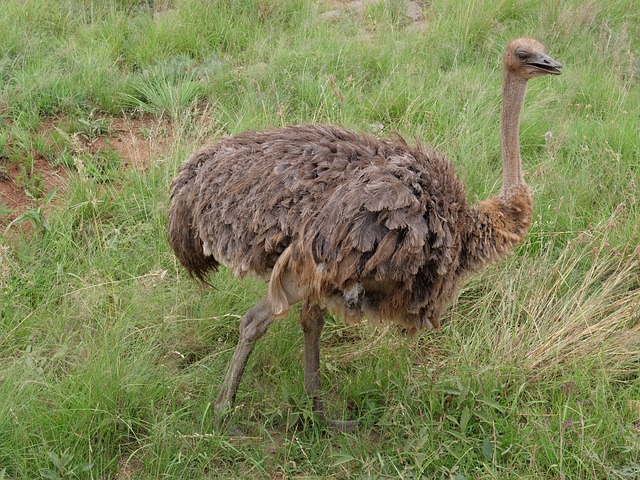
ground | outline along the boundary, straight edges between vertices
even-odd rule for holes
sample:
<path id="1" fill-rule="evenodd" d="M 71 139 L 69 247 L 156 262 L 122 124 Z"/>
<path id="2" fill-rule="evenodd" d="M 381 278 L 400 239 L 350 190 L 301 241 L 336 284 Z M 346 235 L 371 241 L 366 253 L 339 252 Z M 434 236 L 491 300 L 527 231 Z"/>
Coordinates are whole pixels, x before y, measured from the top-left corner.
<path id="1" fill-rule="evenodd" d="M 103 133 L 92 135 L 77 133 L 68 136 L 72 157 L 84 154 L 92 155 L 108 149 L 116 153 L 124 167 L 145 170 L 153 159 L 165 154 L 173 134 L 169 120 L 147 117 L 140 118 L 122 117 L 101 117 L 100 120 L 105 127 Z M 0 226 L 5 226 L 31 207 L 36 207 L 48 193 L 56 189 L 64 189 L 69 170 L 78 166 L 64 166 L 52 159 L 48 159 L 33 149 L 33 168 L 24 169 L 24 159 L 19 153 L 14 156 L 0 154 Z M 50 119 L 43 122 L 38 129 L 42 137 L 47 139 L 56 131 L 60 131 L 60 125 L 64 120 Z M 36 182 L 33 178 L 37 178 L 37 193 L 30 191 Z M 10 140 L 5 151 L 12 151 L 12 146 Z"/>

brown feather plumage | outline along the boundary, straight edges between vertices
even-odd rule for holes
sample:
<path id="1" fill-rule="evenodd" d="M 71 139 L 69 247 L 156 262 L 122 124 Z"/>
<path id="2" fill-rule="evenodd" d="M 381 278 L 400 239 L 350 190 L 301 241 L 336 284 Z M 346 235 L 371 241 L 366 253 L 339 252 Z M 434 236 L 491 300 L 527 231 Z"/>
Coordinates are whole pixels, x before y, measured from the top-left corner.
<path id="1" fill-rule="evenodd" d="M 421 145 L 410 147 L 402 138 L 380 139 L 325 125 L 292 127 L 259 133 L 249 132 L 228 138 L 192 154 L 173 182 L 169 237 L 178 258 L 195 277 L 204 281 L 207 272 L 224 262 L 240 277 L 248 274 L 270 281 L 274 264 L 285 249 L 291 247 L 290 269 L 296 272 L 306 297 L 324 306 L 324 297 L 341 295 L 355 283 L 366 284 L 363 298 L 379 311 L 377 321 L 393 321 L 411 332 L 421 328 L 438 326 L 441 313 L 463 274 L 505 252 L 523 236 L 511 234 L 515 231 L 526 232 L 531 218 L 530 196 L 509 216 L 495 198 L 475 209 L 467 205 L 464 188 L 445 157 Z M 364 315 L 364 310 L 352 313 L 352 322 Z"/>

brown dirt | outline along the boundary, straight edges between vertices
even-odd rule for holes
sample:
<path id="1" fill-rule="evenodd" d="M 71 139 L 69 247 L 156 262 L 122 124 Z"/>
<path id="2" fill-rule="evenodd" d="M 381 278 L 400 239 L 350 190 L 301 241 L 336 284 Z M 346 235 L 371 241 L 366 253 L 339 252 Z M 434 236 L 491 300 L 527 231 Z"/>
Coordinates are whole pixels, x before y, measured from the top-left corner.
<path id="1" fill-rule="evenodd" d="M 74 148 L 78 153 L 83 152 L 93 154 L 102 149 L 113 148 L 123 160 L 125 167 L 143 171 L 167 150 L 173 137 L 173 128 L 167 120 L 151 118 L 131 118 L 115 117 L 108 119 L 109 126 L 108 133 L 90 141 L 78 135 L 74 135 Z M 26 186 L 30 183 L 24 179 L 20 167 L 21 163 L 19 159 L 0 156 L 0 226 L 6 226 L 30 207 L 36 208 L 37 202 L 26 192 Z M 42 180 L 40 186 L 40 197 L 57 188 L 64 188 L 65 182 L 69 174 L 63 167 L 54 165 L 33 151 L 34 159 L 33 169 L 28 171 L 37 174 Z M 61 119 L 51 119 L 42 122 L 38 132 L 46 137 L 61 123 Z"/>
<path id="2" fill-rule="evenodd" d="M 100 137 L 89 147 L 93 153 L 102 148 L 114 148 L 124 161 L 127 166 L 143 172 L 157 157 L 167 150 L 173 138 L 173 130 L 171 125 L 167 120 L 148 118 L 122 118 L 118 117 L 111 120 L 111 131 L 109 135 Z"/>
<path id="3" fill-rule="evenodd" d="M 128 457 L 121 457 L 118 461 L 118 472 L 116 475 L 116 480 L 129 480 L 134 478 L 138 478 L 139 473 L 143 470 L 144 464 L 141 460 L 135 459 Z"/>
<path id="4" fill-rule="evenodd" d="M 4 166 L 2 177 L 0 181 L 0 208 L 2 208 L 2 215 L 0 218 L 0 225 L 5 225 L 16 217 L 24 212 L 29 206 L 34 206 L 36 202 L 27 193 L 19 164 L 8 162 L 3 158 L 0 161 L 0 165 Z M 54 167 L 44 159 L 39 156 L 35 158 L 33 166 L 33 172 L 37 172 L 41 176 L 43 183 L 42 190 L 48 192 L 61 185 L 66 177 L 66 174 L 61 167 Z M 3 209 L 9 209 L 12 213 L 5 213 Z"/>

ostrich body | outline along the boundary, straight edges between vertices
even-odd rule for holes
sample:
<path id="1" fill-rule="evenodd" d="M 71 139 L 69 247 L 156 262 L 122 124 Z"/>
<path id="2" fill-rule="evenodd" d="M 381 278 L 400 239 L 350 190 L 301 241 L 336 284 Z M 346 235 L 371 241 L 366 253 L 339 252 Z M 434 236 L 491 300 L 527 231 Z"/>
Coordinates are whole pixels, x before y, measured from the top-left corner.
<path id="1" fill-rule="evenodd" d="M 520 116 L 528 79 L 545 74 L 559 74 L 561 65 L 546 55 L 540 42 L 525 38 L 509 42 L 504 57 L 502 128 L 503 186 L 500 194 L 474 205 L 467 204 L 464 187 L 447 158 L 423 145 L 409 146 L 402 138 L 382 139 L 326 125 L 294 126 L 260 133 L 245 132 L 200 149 L 185 162 L 173 182 L 169 224 L 169 240 L 179 260 L 193 276 L 204 282 L 208 272 L 225 263 L 239 278 L 249 274 L 268 282 L 268 295 L 242 317 L 238 344 L 216 403 L 216 412 L 221 413 L 232 407 L 244 368 L 256 340 L 262 336 L 275 318 L 286 313 L 290 306 L 305 301 L 300 317 L 305 340 L 305 391 L 314 398 L 315 410 L 325 419 L 319 391 L 319 341 L 326 311 L 355 323 L 364 317 L 377 322 L 395 322 L 409 333 L 438 327 L 441 314 L 463 276 L 504 255 L 523 240 L 532 221 L 532 195 L 523 180 L 518 136 Z M 334 428 L 350 430 L 353 422 L 326 419 Z"/>

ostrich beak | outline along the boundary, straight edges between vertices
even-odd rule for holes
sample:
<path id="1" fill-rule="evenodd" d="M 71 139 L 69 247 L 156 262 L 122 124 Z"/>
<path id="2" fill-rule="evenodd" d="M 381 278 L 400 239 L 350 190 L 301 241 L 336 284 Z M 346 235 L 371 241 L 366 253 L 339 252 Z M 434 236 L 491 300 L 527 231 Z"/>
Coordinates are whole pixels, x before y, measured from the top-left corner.
<path id="1" fill-rule="evenodd" d="M 561 75 L 560 69 L 564 66 L 562 64 L 556 61 L 547 55 L 542 53 L 537 54 L 533 55 L 527 60 L 527 65 L 533 68 L 539 72 L 544 74 Z"/>

